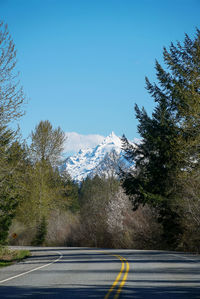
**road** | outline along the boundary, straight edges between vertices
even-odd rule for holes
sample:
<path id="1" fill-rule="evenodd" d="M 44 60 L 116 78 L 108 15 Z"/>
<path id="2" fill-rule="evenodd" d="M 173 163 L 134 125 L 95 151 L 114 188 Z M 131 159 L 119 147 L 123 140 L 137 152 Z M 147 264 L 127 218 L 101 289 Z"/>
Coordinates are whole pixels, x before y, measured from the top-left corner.
<path id="1" fill-rule="evenodd" d="M 156 251 L 126 250 L 105 250 L 85 248 L 50 248 L 28 247 L 32 253 L 32 257 L 14 265 L 6 267 L 0 269 L 0 298 L 60 298 L 102 298 L 106 299 L 131 298 L 136 299 L 149 298 L 161 299 L 179 298 L 183 299 L 200 298 L 200 256 L 174 252 Z"/>

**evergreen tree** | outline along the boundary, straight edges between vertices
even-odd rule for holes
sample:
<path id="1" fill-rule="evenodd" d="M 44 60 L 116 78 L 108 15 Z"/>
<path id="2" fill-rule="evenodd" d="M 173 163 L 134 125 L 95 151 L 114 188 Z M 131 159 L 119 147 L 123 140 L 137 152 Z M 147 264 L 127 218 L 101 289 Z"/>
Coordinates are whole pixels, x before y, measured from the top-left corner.
<path id="1" fill-rule="evenodd" d="M 32 245 L 36 246 L 40 245 L 44 245 L 42 244 L 44 243 L 47 232 L 47 223 L 45 218 L 44 215 L 39 223 L 38 222 L 37 229 L 35 238 L 32 242 Z"/>
<path id="2" fill-rule="evenodd" d="M 80 210 L 79 197 L 79 185 L 73 181 L 69 175 L 65 173 L 62 173 L 62 184 L 63 188 L 62 188 L 65 201 L 65 207 L 67 207 L 67 209 L 71 210 L 72 213 L 75 213 L 79 211 Z"/>
<path id="3" fill-rule="evenodd" d="M 154 99 L 157 104 L 151 117 L 148 116 L 144 108 L 140 110 L 137 105 L 135 106 L 136 116 L 139 121 L 138 130 L 142 138 L 142 142 L 138 145 L 133 146 L 128 141 L 125 136 L 122 137 L 126 158 L 131 161 L 135 160 L 135 170 L 123 174 L 123 185 L 127 193 L 131 196 L 135 209 L 141 204 L 147 203 L 156 207 L 159 211 L 160 216 L 159 219 L 163 225 L 164 231 L 164 238 L 167 243 L 168 247 L 176 245 L 181 234 L 180 216 L 177 209 L 181 177 L 187 172 L 191 171 L 199 165 L 200 123 L 200 31 L 198 29 L 195 37 L 192 41 L 186 34 L 183 46 L 179 42 L 176 46 L 172 43 L 169 52 L 165 47 L 163 53 L 164 57 L 164 61 L 168 69 L 167 71 L 162 68 L 160 64 L 156 61 L 156 68 L 158 84 L 151 84 L 146 77 L 146 88 Z"/>
<path id="4" fill-rule="evenodd" d="M 12 136 L 12 131 L 5 131 L 1 136 L 0 141 L 1 155 L 0 164 L 1 168 L 0 177 L 0 244 L 4 244 L 6 241 L 8 235 L 8 231 L 16 212 L 16 209 L 20 200 L 22 199 L 24 193 L 23 188 L 25 176 L 25 170 L 26 164 L 25 155 L 25 151 L 17 141 L 11 144 L 10 143 L 10 139 Z"/>

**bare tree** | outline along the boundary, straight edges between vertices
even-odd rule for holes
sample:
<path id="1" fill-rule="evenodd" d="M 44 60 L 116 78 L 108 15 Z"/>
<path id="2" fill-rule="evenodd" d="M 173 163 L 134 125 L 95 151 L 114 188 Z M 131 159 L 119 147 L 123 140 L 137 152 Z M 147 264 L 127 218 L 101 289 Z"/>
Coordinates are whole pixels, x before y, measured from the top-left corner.
<path id="1" fill-rule="evenodd" d="M 9 123 L 20 118 L 24 113 L 23 108 L 24 96 L 22 88 L 19 82 L 19 74 L 15 71 L 16 63 L 16 51 L 14 43 L 8 31 L 7 26 L 0 22 L 0 244 L 4 243 L 7 237 L 9 227 L 14 216 L 19 197 L 18 178 L 17 173 L 20 167 L 20 163 L 23 160 L 20 154 L 22 148 L 15 143 L 14 143 L 16 135 L 15 131 L 8 128 Z"/>
<path id="2" fill-rule="evenodd" d="M 15 69 L 17 60 L 16 59 L 16 52 L 15 45 L 10 35 L 8 30 L 7 25 L 4 25 L 2 21 L 0 24 L 0 125 L 7 125 L 11 121 L 15 120 L 19 118 L 24 114 L 23 107 L 23 103 L 25 99 L 22 87 L 20 86 L 19 79 L 19 73 L 17 73 Z"/>

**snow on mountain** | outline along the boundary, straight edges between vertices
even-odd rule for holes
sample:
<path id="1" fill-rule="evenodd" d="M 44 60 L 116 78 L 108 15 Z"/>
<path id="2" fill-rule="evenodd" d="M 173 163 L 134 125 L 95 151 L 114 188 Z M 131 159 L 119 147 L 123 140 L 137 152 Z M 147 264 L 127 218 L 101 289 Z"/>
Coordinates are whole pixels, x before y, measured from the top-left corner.
<path id="1" fill-rule="evenodd" d="M 83 149 L 76 154 L 67 158 L 64 163 L 62 167 L 62 171 L 68 172 L 73 179 L 78 182 L 84 179 L 88 176 L 92 177 L 96 174 L 109 176 L 115 172 L 115 168 L 119 161 L 122 157 L 122 146 L 121 139 L 113 132 L 108 136 L 104 140 L 100 144 L 93 148 Z"/>

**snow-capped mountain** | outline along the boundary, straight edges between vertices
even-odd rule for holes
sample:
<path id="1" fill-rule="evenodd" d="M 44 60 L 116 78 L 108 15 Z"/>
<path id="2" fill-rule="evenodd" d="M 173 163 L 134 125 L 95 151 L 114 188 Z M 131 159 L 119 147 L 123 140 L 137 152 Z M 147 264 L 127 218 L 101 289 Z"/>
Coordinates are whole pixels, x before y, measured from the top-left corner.
<path id="1" fill-rule="evenodd" d="M 88 176 L 93 177 L 95 174 L 108 176 L 111 175 L 116 175 L 117 169 L 122 158 L 122 146 L 121 139 L 112 132 L 109 136 L 105 137 L 102 143 L 93 148 L 89 148 L 87 149 L 81 150 L 76 154 L 67 158 L 63 166 L 62 167 L 62 171 L 68 172 L 73 179 L 78 182 L 84 179 Z"/>

